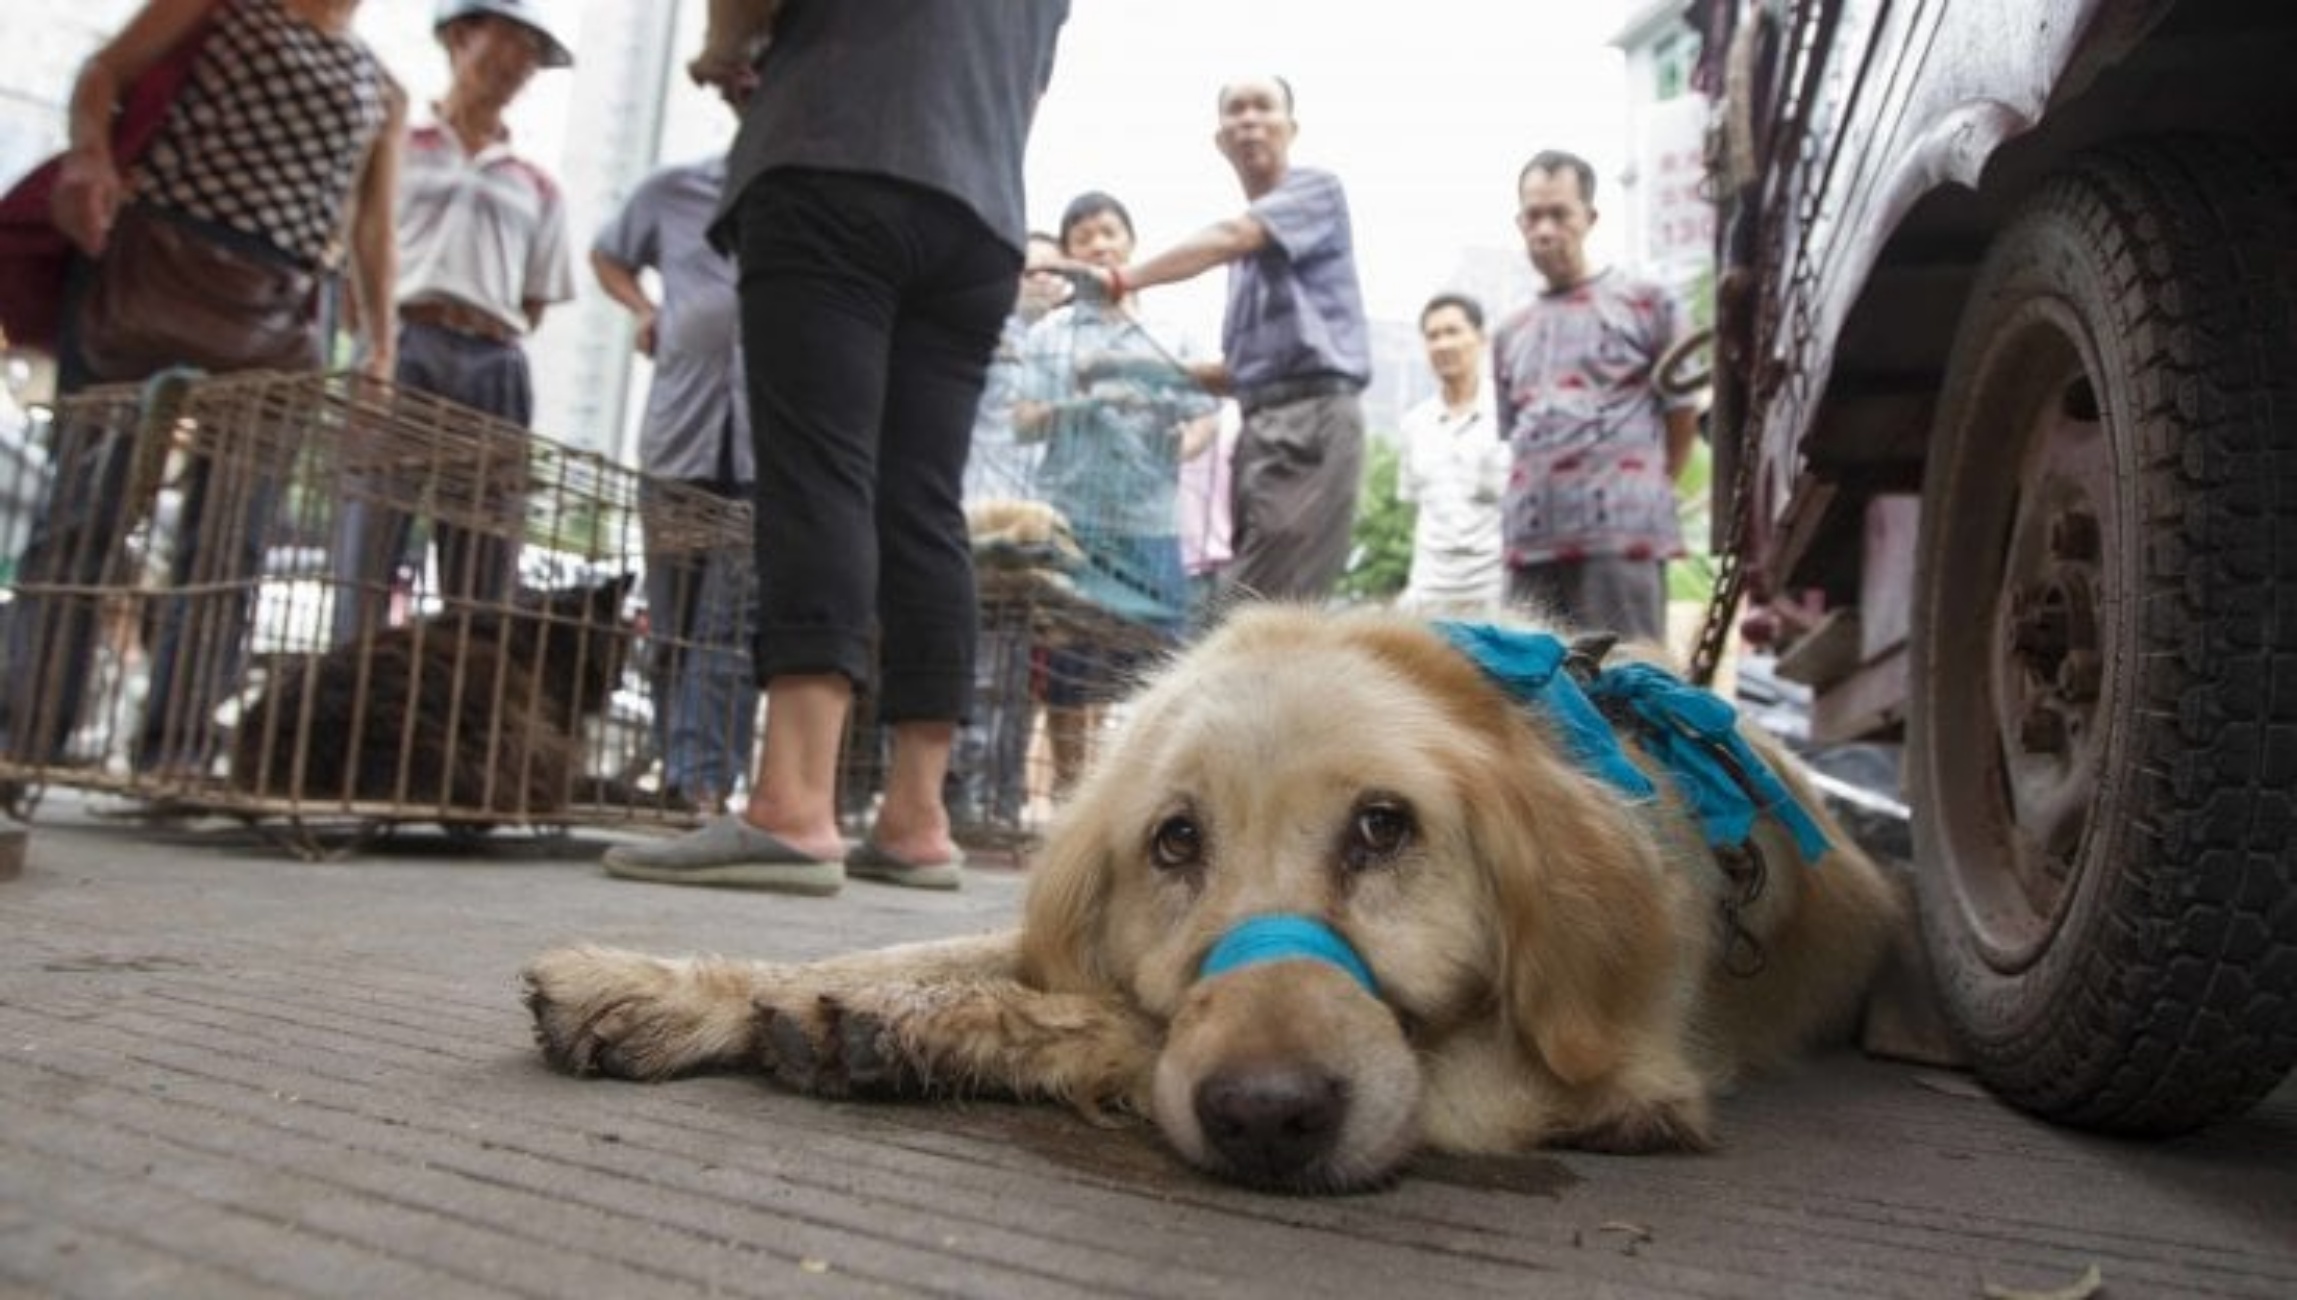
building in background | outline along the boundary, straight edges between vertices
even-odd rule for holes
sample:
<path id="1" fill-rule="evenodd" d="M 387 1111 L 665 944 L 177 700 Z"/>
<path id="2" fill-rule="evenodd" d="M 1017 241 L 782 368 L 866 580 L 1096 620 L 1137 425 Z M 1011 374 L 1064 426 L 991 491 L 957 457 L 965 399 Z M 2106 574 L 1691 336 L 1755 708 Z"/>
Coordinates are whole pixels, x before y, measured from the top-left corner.
<path id="1" fill-rule="evenodd" d="M 1691 84 L 1700 44 L 1697 32 L 1687 23 L 1688 0 L 1648 0 L 1632 13 L 1611 43 L 1626 55 L 1629 167 L 1619 178 L 1615 197 L 1601 204 L 1607 220 L 1620 219 L 1627 262 L 1673 287 L 1695 313 L 1705 313 L 1706 280 L 1713 264 L 1715 220 L 1713 203 L 1706 197 L 1704 153 L 1708 102 Z"/>

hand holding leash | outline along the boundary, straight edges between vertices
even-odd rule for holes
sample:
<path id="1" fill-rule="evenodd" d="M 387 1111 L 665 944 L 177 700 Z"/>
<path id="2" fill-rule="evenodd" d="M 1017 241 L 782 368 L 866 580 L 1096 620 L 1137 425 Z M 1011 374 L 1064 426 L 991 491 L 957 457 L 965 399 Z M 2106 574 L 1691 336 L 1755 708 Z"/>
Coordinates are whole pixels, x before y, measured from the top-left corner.
<path id="1" fill-rule="evenodd" d="M 1122 301 L 1129 289 L 1120 269 L 1079 262 L 1064 262 L 1048 269 L 1069 281 L 1073 288 L 1076 301 L 1115 305 Z"/>

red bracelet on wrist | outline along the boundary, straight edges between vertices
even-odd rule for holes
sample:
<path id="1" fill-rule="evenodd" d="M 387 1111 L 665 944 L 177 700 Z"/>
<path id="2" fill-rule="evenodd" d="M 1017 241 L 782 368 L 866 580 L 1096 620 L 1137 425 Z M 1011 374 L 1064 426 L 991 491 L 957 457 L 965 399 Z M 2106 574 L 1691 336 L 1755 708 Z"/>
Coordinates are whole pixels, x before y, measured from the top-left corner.
<path id="1" fill-rule="evenodd" d="M 1116 267 L 1107 268 L 1109 282 L 1110 298 L 1112 302 L 1120 300 L 1126 296 L 1127 290 L 1127 285 L 1121 269 Z"/>

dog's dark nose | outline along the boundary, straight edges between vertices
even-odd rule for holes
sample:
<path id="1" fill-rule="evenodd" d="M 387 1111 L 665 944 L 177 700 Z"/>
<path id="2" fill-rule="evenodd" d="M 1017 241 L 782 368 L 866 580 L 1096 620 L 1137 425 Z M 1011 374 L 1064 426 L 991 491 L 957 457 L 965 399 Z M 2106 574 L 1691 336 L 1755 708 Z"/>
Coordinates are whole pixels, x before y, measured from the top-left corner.
<path id="1" fill-rule="evenodd" d="M 1197 1119 L 1208 1141 L 1226 1160 L 1236 1176 L 1249 1183 L 1282 1184 L 1293 1182 L 1334 1149 L 1349 1106 L 1345 1081 L 1323 1071 L 1288 1065 L 1247 1067 L 1223 1071 L 1205 1078 L 1196 1089 L 1194 1102 Z"/>

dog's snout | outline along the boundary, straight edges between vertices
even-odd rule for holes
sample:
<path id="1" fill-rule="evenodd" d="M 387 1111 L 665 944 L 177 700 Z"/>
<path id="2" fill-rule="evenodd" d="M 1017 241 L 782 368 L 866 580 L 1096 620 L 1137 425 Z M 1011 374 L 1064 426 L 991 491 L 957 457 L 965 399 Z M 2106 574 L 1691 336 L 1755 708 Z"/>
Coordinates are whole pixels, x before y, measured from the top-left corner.
<path id="1" fill-rule="evenodd" d="M 1279 1185 L 1294 1182 L 1334 1151 L 1347 1113 L 1348 1097 L 1344 1080 L 1324 1071 L 1293 1064 L 1230 1069 L 1207 1077 L 1195 1091 L 1194 1105 L 1201 1130 L 1238 1178 L 1251 1182 Z"/>

